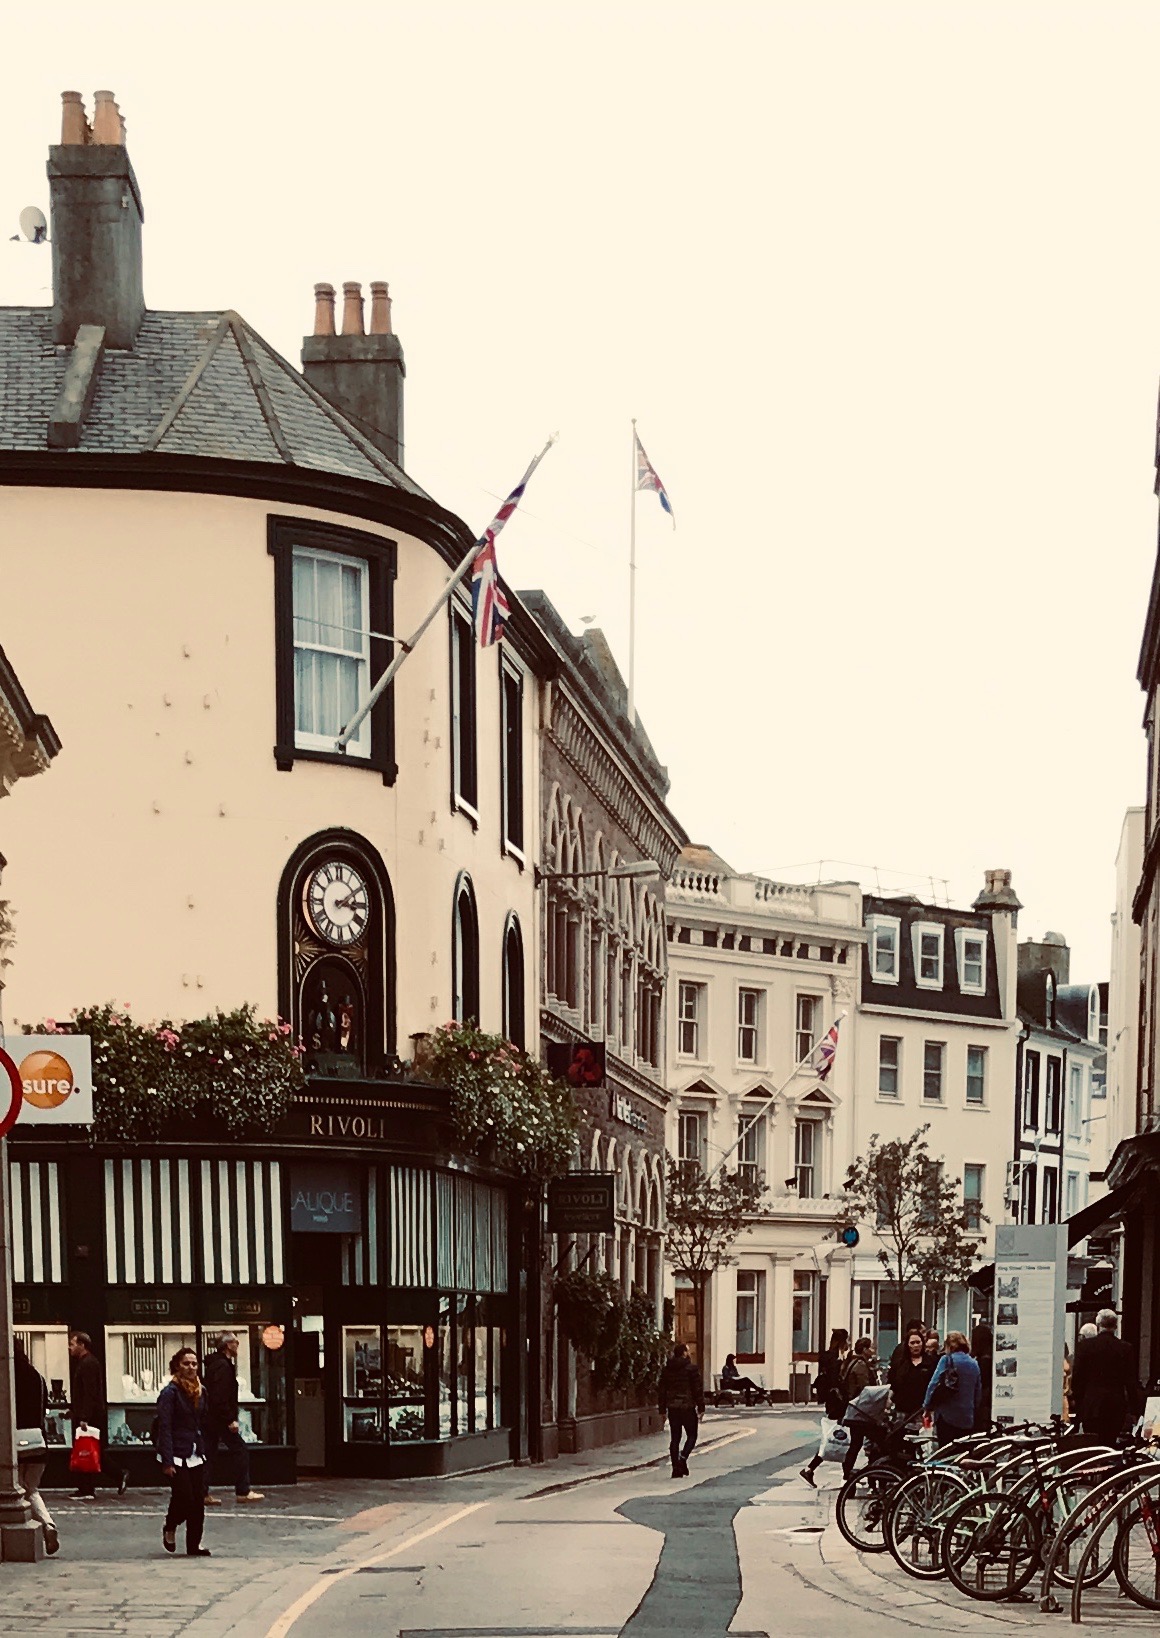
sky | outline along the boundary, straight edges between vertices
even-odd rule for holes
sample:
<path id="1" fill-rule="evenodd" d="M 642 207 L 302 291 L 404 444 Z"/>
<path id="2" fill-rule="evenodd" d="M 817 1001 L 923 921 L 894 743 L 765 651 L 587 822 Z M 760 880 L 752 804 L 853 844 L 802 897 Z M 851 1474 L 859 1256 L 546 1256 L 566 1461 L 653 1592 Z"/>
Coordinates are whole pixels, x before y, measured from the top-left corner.
<path id="1" fill-rule="evenodd" d="M 1076 980 L 1107 976 L 1115 855 L 1124 809 L 1143 800 L 1145 751 L 1135 670 L 1157 537 L 1153 460 L 1160 353 L 1159 8 L 1152 4 L 913 3 L 487 3 L 202 4 L 192 9 L 61 0 L 5 18 L 6 84 L 0 107 L 0 302 L 49 301 L 48 251 L 7 241 L 24 204 L 47 206 L 46 147 L 59 139 L 59 92 L 115 91 L 145 204 L 145 298 L 158 308 L 236 309 L 293 362 L 312 323 L 314 282 L 388 278 L 406 361 L 406 467 L 431 494 L 479 530 L 551 432 L 561 434 L 501 542 L 500 568 L 511 586 L 542 586 L 571 625 L 600 625 L 627 671 L 631 418 L 672 499 L 675 530 L 651 494 L 637 497 L 636 707 L 671 780 L 670 805 L 684 828 L 740 869 L 791 881 L 839 876 L 970 904 L 989 866 L 1013 870 L 1025 934 L 1065 933 Z"/>

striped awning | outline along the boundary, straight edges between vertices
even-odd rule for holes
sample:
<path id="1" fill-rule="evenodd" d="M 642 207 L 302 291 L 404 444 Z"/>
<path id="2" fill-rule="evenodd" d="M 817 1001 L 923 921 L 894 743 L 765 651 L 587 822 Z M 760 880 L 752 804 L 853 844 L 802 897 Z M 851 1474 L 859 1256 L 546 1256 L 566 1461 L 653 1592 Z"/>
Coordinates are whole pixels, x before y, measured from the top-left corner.
<path id="1" fill-rule="evenodd" d="M 203 1281 L 207 1284 L 284 1284 L 284 1220 L 280 1163 L 275 1160 L 202 1161 L 200 1166 Z"/>
<path id="2" fill-rule="evenodd" d="M 194 1279 L 190 1162 L 182 1159 L 135 1159 L 105 1160 L 106 1278 L 110 1284 L 185 1284 Z"/>
<path id="3" fill-rule="evenodd" d="M 15 1283 L 62 1283 L 65 1279 L 65 1237 L 62 1199 L 59 1184 L 58 1164 L 53 1161 L 11 1160 L 10 1165 L 10 1215 L 12 1242 L 12 1278 Z"/>

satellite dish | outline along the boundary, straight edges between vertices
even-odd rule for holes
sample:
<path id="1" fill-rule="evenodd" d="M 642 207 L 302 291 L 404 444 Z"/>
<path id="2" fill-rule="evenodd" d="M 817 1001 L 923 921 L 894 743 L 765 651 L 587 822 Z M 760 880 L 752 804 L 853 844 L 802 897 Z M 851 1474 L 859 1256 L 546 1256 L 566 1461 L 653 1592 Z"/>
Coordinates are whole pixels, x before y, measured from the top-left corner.
<path id="1" fill-rule="evenodd" d="M 21 231 L 26 239 L 35 245 L 46 241 L 48 225 L 44 214 L 37 206 L 27 206 L 20 212 L 19 223 Z"/>

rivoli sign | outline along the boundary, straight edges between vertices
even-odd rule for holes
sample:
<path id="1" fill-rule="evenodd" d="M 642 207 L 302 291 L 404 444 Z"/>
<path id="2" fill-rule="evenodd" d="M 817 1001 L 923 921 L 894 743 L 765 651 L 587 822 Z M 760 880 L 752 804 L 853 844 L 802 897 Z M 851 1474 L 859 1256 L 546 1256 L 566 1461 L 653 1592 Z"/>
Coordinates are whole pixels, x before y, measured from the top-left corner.
<path id="1" fill-rule="evenodd" d="M 291 1230 L 301 1232 L 351 1234 L 360 1233 L 362 1226 L 362 1193 L 359 1173 L 355 1167 L 341 1162 L 294 1164 L 290 1172 Z"/>

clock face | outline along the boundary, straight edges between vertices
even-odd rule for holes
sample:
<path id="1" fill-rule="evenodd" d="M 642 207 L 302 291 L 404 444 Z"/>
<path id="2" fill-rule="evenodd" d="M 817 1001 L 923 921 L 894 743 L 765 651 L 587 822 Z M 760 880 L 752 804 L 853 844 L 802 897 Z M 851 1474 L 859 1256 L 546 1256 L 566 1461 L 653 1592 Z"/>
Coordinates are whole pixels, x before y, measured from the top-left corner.
<path id="1" fill-rule="evenodd" d="M 370 913 L 370 897 L 367 883 L 356 869 L 346 862 L 330 861 L 317 866 L 307 880 L 304 891 L 304 908 L 310 921 L 320 936 L 337 947 L 357 943 L 366 932 Z"/>

